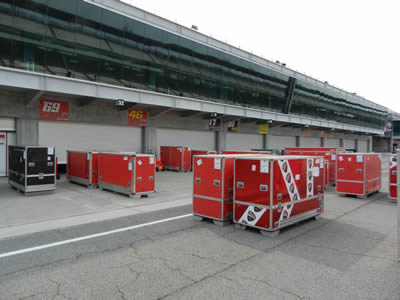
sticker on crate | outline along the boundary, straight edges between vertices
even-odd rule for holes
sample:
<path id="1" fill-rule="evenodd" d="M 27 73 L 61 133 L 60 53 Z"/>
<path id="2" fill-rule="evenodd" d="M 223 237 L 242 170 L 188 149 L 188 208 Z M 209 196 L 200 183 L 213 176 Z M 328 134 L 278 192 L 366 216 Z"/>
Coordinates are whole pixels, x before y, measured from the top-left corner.
<path id="1" fill-rule="evenodd" d="M 293 174 L 289 164 L 288 160 L 278 160 L 278 164 L 280 168 L 282 176 L 283 176 L 288 193 L 290 197 L 290 203 L 283 208 L 279 221 L 280 222 L 290 217 L 292 209 L 293 209 L 294 202 L 300 199 L 300 198 L 297 187 L 293 179 Z"/>
<path id="2" fill-rule="evenodd" d="M 396 155 L 392 155 L 390 162 L 390 168 L 393 168 L 397 166 L 397 159 Z"/>
<path id="3" fill-rule="evenodd" d="M 312 197 L 314 188 L 313 183 L 314 182 L 313 177 L 318 177 L 319 175 L 319 168 L 314 168 L 313 161 L 313 159 L 308 159 L 307 162 L 307 198 Z"/>
<path id="4" fill-rule="evenodd" d="M 260 208 L 253 206 L 248 206 L 247 208 L 239 220 L 239 223 L 255 226 L 265 212 L 266 210 L 266 208 Z"/>

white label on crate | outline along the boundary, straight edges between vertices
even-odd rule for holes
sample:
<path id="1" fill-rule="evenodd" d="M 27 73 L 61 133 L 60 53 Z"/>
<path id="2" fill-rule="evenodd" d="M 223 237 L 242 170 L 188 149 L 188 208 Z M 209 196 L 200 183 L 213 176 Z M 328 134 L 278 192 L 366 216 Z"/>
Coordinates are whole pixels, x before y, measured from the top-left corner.
<path id="1" fill-rule="evenodd" d="M 257 171 L 256 170 L 256 165 L 252 165 L 251 170 L 253 172 Z"/>
<path id="2" fill-rule="evenodd" d="M 320 168 L 322 169 L 324 167 L 324 163 L 322 159 L 320 163 Z"/>
<path id="3" fill-rule="evenodd" d="M 128 166 L 128 170 L 131 171 L 132 169 L 132 162 L 129 162 Z"/>
<path id="4" fill-rule="evenodd" d="M 357 155 L 356 160 L 358 163 L 362 163 L 363 161 L 363 156 L 361 155 Z"/>
<path id="5" fill-rule="evenodd" d="M 197 164 L 198 166 L 202 165 L 203 161 L 202 163 L 202 159 L 198 159 L 200 160 L 197 160 Z"/>
<path id="6" fill-rule="evenodd" d="M 124 161 L 129 159 L 127 158 L 129 157 L 124 157 L 123 159 Z"/>
<path id="7" fill-rule="evenodd" d="M 48 161 L 51 161 L 51 156 L 48 156 Z"/>
<path id="8" fill-rule="evenodd" d="M 339 161 L 343 161 L 343 157 L 341 156 L 339 156 Z"/>
<path id="9" fill-rule="evenodd" d="M 293 174 L 288 160 L 278 160 L 278 164 L 280 168 L 281 173 L 284 179 L 285 183 L 290 199 L 291 200 L 289 204 L 284 207 L 280 216 L 279 222 L 280 222 L 286 219 L 290 218 L 291 212 L 293 208 L 294 202 L 300 200 L 300 196 L 298 192 L 297 186 L 293 179 Z M 312 160 L 310 160 L 311 162 L 312 164 Z M 308 175 L 307 178 L 308 180 Z"/>
<path id="10" fill-rule="evenodd" d="M 152 164 L 150 165 L 154 164 L 154 156 L 150 156 L 149 159 L 149 164 Z"/>
<path id="11" fill-rule="evenodd" d="M 87 160 L 90 160 L 90 155 L 91 154 L 87 153 Z"/>
<path id="12" fill-rule="evenodd" d="M 316 177 L 319 176 L 319 170 L 321 170 L 317 167 L 314 167 L 314 162 L 312 159 L 308 159 L 307 162 L 307 197 L 313 197 L 314 191 L 314 178 L 312 177 Z"/>
<path id="13" fill-rule="evenodd" d="M 336 155 L 334 154 L 331 155 L 331 160 L 336 160 Z"/>
<path id="14" fill-rule="evenodd" d="M 313 176 L 315 177 L 319 177 L 320 173 L 320 169 L 318 167 L 314 167 L 313 170 Z"/>
<path id="15" fill-rule="evenodd" d="M 54 155 L 54 148 L 53 147 L 49 147 L 48 150 L 48 155 Z"/>
<path id="16" fill-rule="evenodd" d="M 351 162 L 352 160 L 351 156 L 350 158 L 349 156 L 348 161 Z"/>
<path id="17" fill-rule="evenodd" d="M 260 208 L 252 206 L 248 206 L 247 208 L 239 220 L 239 223 L 255 226 L 265 212 L 266 210 L 266 208 Z"/>
<path id="18" fill-rule="evenodd" d="M 221 158 L 214 158 L 214 169 L 219 170 L 221 169 Z"/>
<path id="19" fill-rule="evenodd" d="M 397 160 L 396 155 L 392 155 L 390 161 L 390 169 L 396 167 L 397 165 Z"/>
<path id="20" fill-rule="evenodd" d="M 260 173 L 269 173 L 269 161 L 267 160 L 260 160 Z"/>
<path id="21" fill-rule="evenodd" d="M 182 152 L 183 152 L 183 148 L 179 148 L 179 151 Z"/>
<path id="22" fill-rule="evenodd" d="M 141 160 L 137 160 L 139 161 L 137 162 L 140 167 L 142 165 L 142 161 Z"/>
<path id="23" fill-rule="evenodd" d="M 320 163 L 320 159 L 317 159 L 316 162 L 316 164 L 319 164 Z"/>
<path id="24" fill-rule="evenodd" d="M 300 180 L 300 174 L 296 174 L 295 176 L 295 180 Z"/>

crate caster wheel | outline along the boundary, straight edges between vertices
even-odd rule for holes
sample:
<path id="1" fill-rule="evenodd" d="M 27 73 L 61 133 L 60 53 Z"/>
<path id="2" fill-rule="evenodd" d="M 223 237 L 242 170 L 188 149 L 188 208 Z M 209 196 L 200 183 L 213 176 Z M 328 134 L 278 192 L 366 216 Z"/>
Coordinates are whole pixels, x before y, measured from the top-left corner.
<path id="1" fill-rule="evenodd" d="M 230 222 L 226 221 L 213 220 L 213 223 L 218 226 L 223 227 L 229 224 L 229 223 Z"/>
<path id="2" fill-rule="evenodd" d="M 203 221 L 204 218 L 200 216 L 194 215 L 194 218 L 199 221 L 201 221 L 199 222 Z"/>
<path id="3" fill-rule="evenodd" d="M 245 230 L 246 228 L 246 226 L 242 224 L 235 223 L 234 226 L 235 228 L 241 230 Z"/>
<path id="4" fill-rule="evenodd" d="M 261 235 L 266 236 L 264 237 L 274 238 L 278 236 L 280 232 L 280 230 L 272 231 L 260 230 Z"/>

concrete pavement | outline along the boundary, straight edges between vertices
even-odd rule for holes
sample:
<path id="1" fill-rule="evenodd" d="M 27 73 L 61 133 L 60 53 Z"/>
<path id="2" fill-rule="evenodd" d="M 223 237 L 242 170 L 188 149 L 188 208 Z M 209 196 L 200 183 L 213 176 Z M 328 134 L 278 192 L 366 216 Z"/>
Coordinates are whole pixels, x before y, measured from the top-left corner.
<path id="1" fill-rule="evenodd" d="M 265 298 L 270 299 L 400 299 L 400 268 L 396 261 L 396 205 L 387 201 L 385 194 L 379 193 L 365 200 L 350 197 L 342 198 L 329 191 L 326 195 L 326 210 L 320 221 L 306 221 L 283 230 L 277 238 L 267 238 L 252 230 L 236 230 L 233 226 L 219 227 L 205 221 L 201 222 L 192 217 L 83 242 L 7 258 L 0 260 L 0 299 L 195 299 Z M 4 240 L 0 241 L 0 253 L 41 244 L 184 214 L 191 211 L 190 205 L 175 208 L 63 229 Z"/>

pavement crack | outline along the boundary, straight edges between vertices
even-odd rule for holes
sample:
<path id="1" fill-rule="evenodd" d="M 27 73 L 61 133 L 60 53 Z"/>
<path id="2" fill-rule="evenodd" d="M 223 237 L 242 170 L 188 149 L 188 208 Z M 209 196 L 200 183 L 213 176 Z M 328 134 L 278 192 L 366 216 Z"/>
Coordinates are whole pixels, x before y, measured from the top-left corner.
<path id="1" fill-rule="evenodd" d="M 239 277 L 246 280 L 253 281 L 257 282 L 262 283 L 270 287 L 278 290 L 284 293 L 289 294 L 297 298 L 298 299 L 305 299 L 305 297 L 298 295 L 292 292 L 275 285 L 272 284 L 268 281 L 259 279 L 243 277 Z"/>
<path id="2" fill-rule="evenodd" d="M 119 294 L 122 300 L 127 300 L 129 299 L 121 289 L 118 285 L 116 287 Z"/>
<path id="3" fill-rule="evenodd" d="M 68 297 L 61 293 L 61 289 L 63 284 L 53 279 L 48 279 L 48 280 L 56 285 L 56 293 L 52 298 L 52 300 L 56 299 L 58 297 L 62 297 L 67 299 L 71 299 L 72 298 Z"/>
<path id="4" fill-rule="evenodd" d="M 182 287 L 167 294 L 163 296 L 158 298 L 159 300 L 164 299 L 172 295 L 179 293 L 188 288 L 194 285 L 202 282 L 208 279 L 213 277 L 217 277 L 224 272 L 237 265 L 244 262 L 263 254 L 262 252 L 255 254 L 246 258 L 242 259 L 238 261 L 233 264 L 231 264 L 224 268 L 212 274 L 206 276 L 199 280 L 191 282 L 192 283 L 187 284 Z"/>

